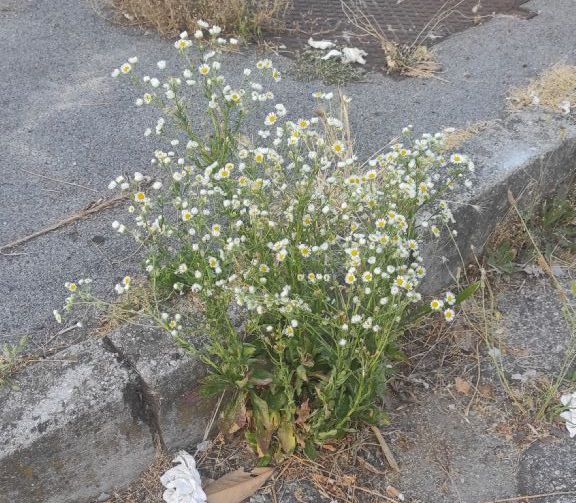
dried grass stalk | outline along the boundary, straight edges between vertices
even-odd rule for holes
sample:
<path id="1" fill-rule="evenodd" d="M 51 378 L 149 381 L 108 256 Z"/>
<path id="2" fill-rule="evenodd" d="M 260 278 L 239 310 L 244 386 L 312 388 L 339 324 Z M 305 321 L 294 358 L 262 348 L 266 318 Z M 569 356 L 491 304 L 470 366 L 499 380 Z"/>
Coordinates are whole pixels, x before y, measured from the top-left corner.
<path id="1" fill-rule="evenodd" d="M 532 105 L 536 105 L 555 112 L 561 112 L 561 106 L 563 102 L 576 104 L 576 66 L 563 64 L 556 64 L 531 81 L 526 86 L 517 88 L 511 91 L 509 98 L 512 108 L 517 109 L 524 108 Z"/>
<path id="2" fill-rule="evenodd" d="M 184 30 L 193 31 L 197 28 L 196 21 L 202 19 L 210 23 L 221 26 L 225 32 L 249 38 L 260 35 L 261 31 L 277 28 L 289 4 L 289 0 L 90 0 L 95 10 L 116 22 L 152 28 L 164 35 L 173 35 Z"/>

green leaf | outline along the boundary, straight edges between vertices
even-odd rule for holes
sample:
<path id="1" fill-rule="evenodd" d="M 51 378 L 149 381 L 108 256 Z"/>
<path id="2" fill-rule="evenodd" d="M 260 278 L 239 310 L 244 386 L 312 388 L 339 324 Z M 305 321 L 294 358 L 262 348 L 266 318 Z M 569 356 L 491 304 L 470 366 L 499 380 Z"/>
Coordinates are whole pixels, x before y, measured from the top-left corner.
<path id="1" fill-rule="evenodd" d="M 401 350 L 399 345 L 394 342 L 390 342 L 386 348 L 386 355 L 390 360 L 395 361 L 407 362 L 408 358 L 406 354 Z"/>
<path id="2" fill-rule="evenodd" d="M 477 291 L 480 286 L 480 282 L 474 282 L 469 285 L 461 291 L 456 296 L 456 304 L 459 304 L 472 297 L 476 291 Z"/>
<path id="3" fill-rule="evenodd" d="M 259 458 L 260 459 L 256 462 L 256 466 L 260 467 L 264 467 L 268 466 L 271 462 L 272 461 L 272 457 L 271 454 L 267 454 L 263 456 Z"/>
<path id="4" fill-rule="evenodd" d="M 296 374 L 303 382 L 307 382 L 308 380 L 306 369 L 303 365 L 299 365 L 296 369 Z"/>
<path id="5" fill-rule="evenodd" d="M 313 460 L 317 458 L 318 458 L 318 452 L 314 444 L 311 440 L 307 440 L 304 447 L 304 452 L 308 458 L 312 459 Z"/>
<path id="6" fill-rule="evenodd" d="M 249 446 L 249 447 L 255 451 L 257 450 L 257 446 L 256 435 L 253 431 L 245 431 L 245 439 Z"/>
<path id="7" fill-rule="evenodd" d="M 256 347 L 250 344 L 244 344 L 242 350 L 243 356 L 248 358 L 254 355 L 256 351 Z"/>
<path id="8" fill-rule="evenodd" d="M 273 374 L 265 369 L 254 369 L 251 374 L 249 380 L 250 383 L 257 386 L 266 386 L 272 383 L 273 379 Z"/>
<path id="9" fill-rule="evenodd" d="M 338 433 L 339 432 L 335 429 L 324 432 L 320 432 L 317 436 L 318 440 L 322 441 L 335 437 Z"/>

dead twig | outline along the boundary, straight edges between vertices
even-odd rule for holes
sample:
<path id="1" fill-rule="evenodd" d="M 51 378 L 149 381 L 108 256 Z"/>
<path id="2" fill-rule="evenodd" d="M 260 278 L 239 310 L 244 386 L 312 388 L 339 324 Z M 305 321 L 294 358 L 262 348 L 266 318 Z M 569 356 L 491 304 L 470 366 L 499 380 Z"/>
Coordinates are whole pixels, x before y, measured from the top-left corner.
<path id="1" fill-rule="evenodd" d="M 33 233 L 4 245 L 0 247 L 0 253 L 25 243 L 31 240 L 76 222 L 96 213 L 113 207 L 121 203 L 126 200 L 126 195 L 119 195 L 106 200 L 99 199 L 98 201 L 92 202 L 80 211 L 58 222 Z"/>
<path id="2" fill-rule="evenodd" d="M 64 184 L 77 187 L 96 193 L 98 193 L 98 191 L 89 187 L 79 184 L 58 179 L 41 174 L 34 172 L 22 168 L 20 170 L 37 177 L 46 179 L 60 184 Z"/>
<path id="3" fill-rule="evenodd" d="M 214 423 L 216 419 L 222 403 L 225 393 L 222 393 L 219 398 L 216 405 L 212 416 L 210 421 L 206 427 L 205 430 L 203 437 L 203 441 L 206 442 L 209 437 Z"/>
<path id="4" fill-rule="evenodd" d="M 390 498 L 380 493 L 363 487 L 352 485 L 351 488 L 377 497 L 382 499 L 385 501 L 394 503 L 398 503 L 398 500 Z"/>
<path id="5" fill-rule="evenodd" d="M 399 466 L 396 461 L 391 450 L 386 442 L 379 429 L 376 426 L 372 425 L 370 426 L 378 441 L 380 445 L 382 451 L 387 461 L 390 466 L 394 471 L 398 472 L 400 471 Z"/>

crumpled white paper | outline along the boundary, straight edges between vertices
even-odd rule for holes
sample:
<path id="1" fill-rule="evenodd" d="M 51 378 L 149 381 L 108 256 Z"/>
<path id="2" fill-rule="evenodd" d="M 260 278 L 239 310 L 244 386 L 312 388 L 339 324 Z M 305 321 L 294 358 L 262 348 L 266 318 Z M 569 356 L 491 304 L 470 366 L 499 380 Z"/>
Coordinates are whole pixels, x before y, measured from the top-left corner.
<path id="1" fill-rule="evenodd" d="M 353 63 L 358 63 L 364 65 L 366 62 L 364 58 L 367 54 L 367 52 L 361 49 L 357 48 L 352 48 L 346 47 L 342 49 L 343 56 L 342 60 L 344 64 Z"/>
<path id="2" fill-rule="evenodd" d="M 163 494 L 163 500 L 167 503 L 205 503 L 207 499 L 206 495 L 202 488 L 200 475 L 196 467 L 195 458 L 185 451 L 180 451 L 172 463 L 179 463 L 165 472 L 160 478 L 161 483 L 166 489 Z"/>
<path id="3" fill-rule="evenodd" d="M 324 60 L 328 60 L 336 57 L 340 58 L 343 64 L 358 63 L 364 65 L 366 62 L 364 58 L 367 54 L 365 51 L 357 48 L 353 48 L 345 47 L 341 51 L 336 49 L 332 49 L 320 59 Z"/>
<path id="4" fill-rule="evenodd" d="M 570 394 L 562 395 L 560 399 L 561 403 L 568 409 L 560 414 L 561 417 L 566 420 L 566 426 L 568 430 L 569 434 L 571 438 L 576 436 L 576 392 Z"/>
<path id="5" fill-rule="evenodd" d="M 336 57 L 342 57 L 342 52 L 338 50 L 334 49 L 331 50 L 320 59 L 325 60 L 327 60 Z"/>
<path id="6" fill-rule="evenodd" d="M 332 42 L 327 40 L 323 40 L 315 41 L 311 36 L 308 40 L 308 43 L 312 48 L 321 50 L 325 50 L 333 47 L 336 45 Z"/>

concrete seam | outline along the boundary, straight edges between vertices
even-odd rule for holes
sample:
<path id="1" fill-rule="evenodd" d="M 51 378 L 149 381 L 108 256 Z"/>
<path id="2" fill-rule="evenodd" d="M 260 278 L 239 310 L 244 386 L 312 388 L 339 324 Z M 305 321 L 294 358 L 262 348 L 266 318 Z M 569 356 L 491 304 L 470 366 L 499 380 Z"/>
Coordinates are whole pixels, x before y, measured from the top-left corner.
<path id="1" fill-rule="evenodd" d="M 147 382 L 127 355 L 107 336 L 102 338 L 103 348 L 113 354 L 119 363 L 128 371 L 130 378 L 129 386 L 124 391 L 124 399 L 131 408 L 132 414 L 135 419 L 142 420 L 149 427 L 154 447 L 159 450 L 166 452 L 167 448 L 163 437 L 163 433 L 160 418 L 160 398 L 158 394 Z"/>

